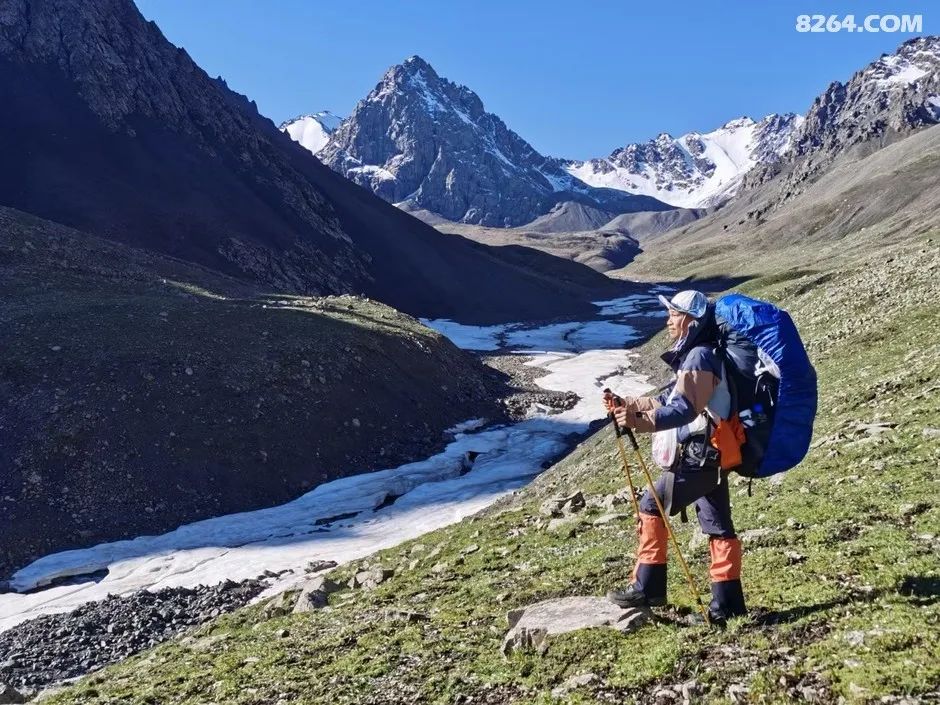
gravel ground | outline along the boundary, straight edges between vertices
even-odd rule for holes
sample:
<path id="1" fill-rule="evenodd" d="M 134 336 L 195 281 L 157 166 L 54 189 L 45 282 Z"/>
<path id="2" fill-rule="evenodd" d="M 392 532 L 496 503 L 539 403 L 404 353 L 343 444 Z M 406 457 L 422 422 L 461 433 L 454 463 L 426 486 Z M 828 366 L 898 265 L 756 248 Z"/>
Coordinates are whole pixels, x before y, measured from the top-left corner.
<path id="1" fill-rule="evenodd" d="M 548 413 L 564 411 L 573 407 L 578 402 L 578 396 L 571 392 L 560 392 L 548 390 L 539 387 L 536 380 L 546 374 L 545 370 L 537 367 L 527 366 L 526 363 L 532 360 L 533 356 L 500 352 L 495 354 L 481 354 L 481 359 L 484 363 L 509 377 L 508 386 L 515 391 L 502 399 L 502 403 L 510 419 L 517 421 L 524 419 L 536 404 L 550 409 Z"/>
<path id="2" fill-rule="evenodd" d="M 227 581 L 211 587 L 169 588 L 155 592 L 142 591 L 125 597 L 111 596 L 104 600 L 89 603 L 72 612 L 35 618 L 0 634 L 0 683 L 14 687 L 25 695 L 31 695 L 36 690 L 95 671 L 168 639 L 183 631 L 243 606 L 264 589 L 265 583 L 259 580 L 248 580 L 239 583 Z"/>

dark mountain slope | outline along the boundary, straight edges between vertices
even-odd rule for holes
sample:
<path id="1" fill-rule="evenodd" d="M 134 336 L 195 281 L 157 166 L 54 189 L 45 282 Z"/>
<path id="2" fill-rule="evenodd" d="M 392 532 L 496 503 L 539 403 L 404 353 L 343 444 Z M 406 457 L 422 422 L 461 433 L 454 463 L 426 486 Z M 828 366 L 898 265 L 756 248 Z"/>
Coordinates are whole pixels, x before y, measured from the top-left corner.
<path id="1" fill-rule="evenodd" d="M 176 48 L 126 0 L 8 0 L 0 13 L 0 86 L 4 108 L 0 117 L 0 150 L 5 158 L 0 180 L 0 203 L 116 240 L 186 259 L 283 291 L 303 293 L 363 292 L 415 314 L 487 321 L 586 313 L 591 307 L 579 298 L 584 291 L 533 272 L 503 265 L 499 257 L 456 238 L 447 238 L 329 171 L 257 112 L 254 104 L 206 75 L 183 50 Z M 588 272 L 581 276 L 593 296 L 610 294 L 610 283 Z M 487 284 L 471 298 L 465 294 L 484 280 Z"/>
<path id="2" fill-rule="evenodd" d="M 418 322 L 383 305 L 358 297 L 264 296 L 239 281 L 181 261 L 134 249 L 0 206 L 0 537 L 0 578 L 40 554 L 143 534 L 162 533 L 188 521 L 282 503 L 323 482 L 425 457 L 444 444 L 443 430 L 470 417 L 501 418 L 499 375 Z"/>

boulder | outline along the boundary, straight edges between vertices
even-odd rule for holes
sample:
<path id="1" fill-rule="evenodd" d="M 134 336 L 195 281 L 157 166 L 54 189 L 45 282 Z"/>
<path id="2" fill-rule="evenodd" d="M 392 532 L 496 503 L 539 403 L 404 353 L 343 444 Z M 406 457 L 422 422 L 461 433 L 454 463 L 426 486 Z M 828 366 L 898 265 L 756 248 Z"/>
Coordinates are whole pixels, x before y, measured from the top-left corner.
<path id="1" fill-rule="evenodd" d="M 604 496 L 601 501 L 600 505 L 608 511 L 612 511 L 617 507 L 623 506 L 628 504 L 633 505 L 630 496 L 631 493 L 629 488 L 625 487 L 613 494 Z"/>
<path id="2" fill-rule="evenodd" d="M 879 436 L 893 431 L 897 424 L 893 422 L 875 422 L 873 423 L 862 423 L 856 424 L 853 430 L 856 435 Z"/>
<path id="3" fill-rule="evenodd" d="M 384 616 L 385 620 L 390 621 L 403 621 L 412 623 L 425 622 L 431 618 L 426 614 L 409 610 L 394 608 L 385 609 Z"/>
<path id="4" fill-rule="evenodd" d="M 25 696 L 15 689 L 0 682 L 0 704 L 6 705 L 9 704 L 27 703 L 27 700 Z"/>
<path id="5" fill-rule="evenodd" d="M 565 538 L 573 538 L 577 532 L 577 528 L 580 523 L 579 519 L 568 517 L 552 518 L 548 523 L 546 529 L 548 532 L 556 534 Z"/>
<path id="6" fill-rule="evenodd" d="M 380 584 L 384 582 L 394 575 L 394 571 L 378 566 L 369 569 L 357 572 L 350 580 L 348 584 L 350 588 L 362 588 L 368 590 L 374 589 Z"/>
<path id="7" fill-rule="evenodd" d="M 318 560 L 309 562 L 305 568 L 305 573 L 311 573 L 320 572 L 338 566 L 337 562 L 332 560 Z"/>
<path id="8" fill-rule="evenodd" d="M 340 589 L 340 585 L 330 579 L 326 576 L 319 576 L 304 583 L 300 593 L 293 608 L 293 613 L 300 613 L 312 611 L 324 607 L 328 604 L 328 595 Z"/>
<path id="9" fill-rule="evenodd" d="M 745 544 L 761 545 L 764 541 L 774 533 L 774 529 L 767 527 L 745 530 L 740 535 L 741 541 Z"/>
<path id="10" fill-rule="evenodd" d="M 534 648 L 541 654 L 547 650 L 549 637 L 585 628 L 608 627 L 623 632 L 631 631 L 647 623 L 651 617 L 649 611 L 644 609 L 623 609 L 602 598 L 587 596 L 577 596 L 546 600 L 527 607 L 513 610 L 507 614 L 507 621 L 510 628 L 503 641 L 502 652 L 506 655 L 519 648 Z"/>
<path id="11" fill-rule="evenodd" d="M 569 677 L 560 685 L 552 689 L 551 694 L 553 698 L 564 698 L 577 688 L 584 687 L 600 682 L 600 678 L 595 673 L 586 673 Z"/>
<path id="12" fill-rule="evenodd" d="M 541 514 L 551 517 L 556 517 L 573 514 L 584 509 L 586 505 L 585 499 L 583 494 L 580 490 L 568 495 L 551 497 L 542 503 L 539 510 Z"/>
<path id="13" fill-rule="evenodd" d="M 261 609 L 261 613 L 265 619 L 271 619 L 289 614 L 293 608 L 298 594 L 296 590 L 292 590 L 280 593 L 268 601 Z"/>

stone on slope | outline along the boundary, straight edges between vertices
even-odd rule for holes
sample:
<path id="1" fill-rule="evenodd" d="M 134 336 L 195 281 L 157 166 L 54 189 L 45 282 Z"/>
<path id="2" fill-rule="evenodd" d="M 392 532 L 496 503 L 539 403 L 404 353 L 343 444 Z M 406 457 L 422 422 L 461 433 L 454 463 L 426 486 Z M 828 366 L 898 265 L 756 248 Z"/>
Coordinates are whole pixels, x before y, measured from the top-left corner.
<path id="1" fill-rule="evenodd" d="M 546 516 L 556 517 L 576 513 L 585 508 L 586 504 L 583 493 L 579 490 L 569 495 L 559 496 L 552 497 L 543 502 L 539 509 L 540 513 Z"/>
<path id="2" fill-rule="evenodd" d="M 587 628 L 608 627 L 623 632 L 632 631 L 649 621 L 649 612 L 641 609 L 623 609 L 600 597 L 584 596 L 574 596 L 547 600 L 522 608 L 510 611 L 506 616 L 510 629 L 503 640 L 502 651 L 506 656 L 518 648 L 533 648 L 542 654 L 548 649 L 548 637 Z"/>
<path id="3" fill-rule="evenodd" d="M 0 704 L 6 705 L 11 704 L 25 703 L 28 700 L 20 692 L 13 688 L 4 684 L 0 684 Z"/>
<path id="4" fill-rule="evenodd" d="M 305 583 L 304 584 L 293 609 L 293 613 L 299 613 L 312 611 L 324 607 L 328 604 L 328 595 L 340 589 L 340 585 L 330 579 L 326 576 L 319 576 Z"/>
<path id="5" fill-rule="evenodd" d="M 337 562 L 332 560 L 316 560 L 308 563 L 304 570 L 307 573 L 315 573 L 330 569 L 337 566 Z"/>
<path id="6" fill-rule="evenodd" d="M 553 698 L 566 698 L 574 689 L 591 685 L 600 681 L 600 679 L 595 673 L 586 673 L 569 677 L 560 685 L 552 689 L 551 694 Z"/>
<path id="7" fill-rule="evenodd" d="M 631 519 L 632 515 L 620 512 L 613 512 L 604 514 L 593 520 L 592 525 L 595 526 L 602 526 L 614 523 L 619 523 Z"/>
<path id="8" fill-rule="evenodd" d="M 289 614 L 292 610 L 295 603 L 295 599 L 298 593 L 292 590 L 280 593 L 268 601 L 261 609 L 262 615 L 267 619 L 271 619 Z"/>
<path id="9" fill-rule="evenodd" d="M 350 580 L 348 584 L 350 588 L 362 588 L 368 590 L 373 589 L 394 575 L 394 571 L 380 566 L 357 572 Z"/>

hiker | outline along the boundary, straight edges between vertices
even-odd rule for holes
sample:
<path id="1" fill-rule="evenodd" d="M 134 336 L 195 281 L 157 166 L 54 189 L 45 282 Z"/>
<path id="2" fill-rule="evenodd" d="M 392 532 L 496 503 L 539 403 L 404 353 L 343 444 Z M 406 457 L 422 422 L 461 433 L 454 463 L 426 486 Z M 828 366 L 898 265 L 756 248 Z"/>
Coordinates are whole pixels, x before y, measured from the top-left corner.
<path id="1" fill-rule="evenodd" d="M 726 470 L 721 470 L 718 451 L 710 442 L 720 422 L 731 417 L 732 399 L 722 360 L 716 350 L 719 334 L 713 305 L 701 291 L 687 290 L 676 294 L 670 301 L 660 294 L 659 299 L 668 310 L 667 330 L 672 345 L 662 358 L 674 371 L 676 379 L 658 396 L 620 398 L 609 392 L 604 394 L 604 404 L 620 427 L 648 433 L 671 431 L 676 441 L 675 459 L 656 482 L 656 491 L 667 515 L 676 515 L 694 503 L 701 531 L 710 538 L 712 600 L 709 607 L 710 621 L 721 624 L 729 617 L 744 615 L 746 611 L 740 576 L 742 551 L 732 520 Z M 657 606 L 666 604 L 667 529 L 654 499 L 647 488 L 639 504 L 639 547 L 631 585 L 607 593 L 608 600 L 622 607 Z M 727 431 L 728 421 L 719 427 Z"/>

